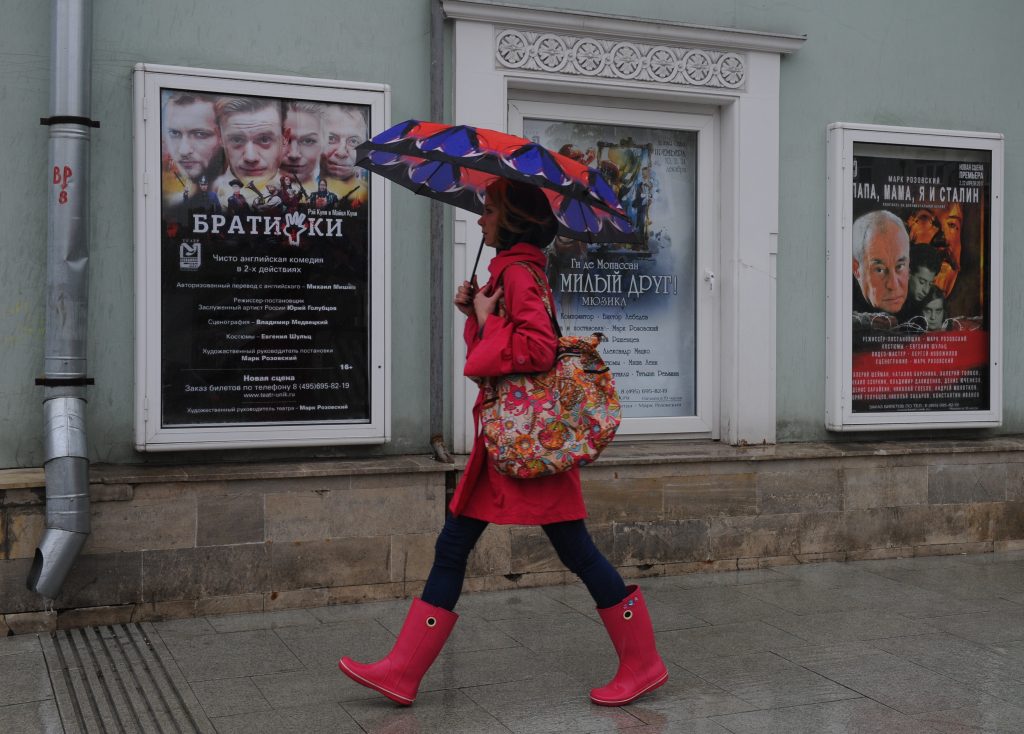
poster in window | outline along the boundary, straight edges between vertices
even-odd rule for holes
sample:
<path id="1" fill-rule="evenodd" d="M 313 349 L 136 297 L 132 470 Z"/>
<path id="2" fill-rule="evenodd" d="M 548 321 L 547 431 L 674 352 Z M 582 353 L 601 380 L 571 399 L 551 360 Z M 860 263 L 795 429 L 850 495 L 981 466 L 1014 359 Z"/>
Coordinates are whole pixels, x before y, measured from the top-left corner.
<path id="1" fill-rule="evenodd" d="M 696 415 L 696 169 L 697 132 L 689 131 L 525 118 L 523 136 L 598 169 L 616 192 L 636 231 L 642 236 L 637 244 L 590 244 L 558 236 L 548 250 L 548 278 L 555 295 L 562 329 L 567 334 L 587 335 L 599 331 L 609 338 L 600 351 L 614 373 L 625 418 L 675 417 Z"/>
<path id="2" fill-rule="evenodd" d="M 999 339 L 993 339 L 1001 306 L 994 298 L 998 258 L 994 256 L 994 162 L 992 150 L 857 140 L 852 142 L 848 206 L 850 255 L 848 268 L 849 296 L 844 306 L 849 324 L 849 357 L 848 414 L 855 420 L 882 416 L 893 423 L 932 425 L 936 416 L 949 423 L 995 415 L 999 393 L 995 369 Z"/>
<path id="3" fill-rule="evenodd" d="M 159 363 L 159 414 L 147 416 L 162 429 L 265 426 L 272 432 L 290 426 L 364 426 L 374 422 L 374 396 L 381 354 L 373 354 L 375 319 L 383 319 L 383 311 L 374 312 L 383 247 L 372 223 L 374 188 L 365 171 L 354 166 L 355 148 L 378 122 L 372 101 L 350 101 L 313 89 L 272 85 L 225 90 L 223 85 L 167 85 L 156 85 L 159 145 L 158 257 L 145 253 L 158 269 Z"/>

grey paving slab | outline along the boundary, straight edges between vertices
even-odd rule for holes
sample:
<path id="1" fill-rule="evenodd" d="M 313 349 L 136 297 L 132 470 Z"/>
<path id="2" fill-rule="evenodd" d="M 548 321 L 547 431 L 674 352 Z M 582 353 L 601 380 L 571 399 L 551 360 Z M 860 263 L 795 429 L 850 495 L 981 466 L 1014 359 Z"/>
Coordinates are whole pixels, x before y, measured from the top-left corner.
<path id="1" fill-rule="evenodd" d="M 1004 702 L 996 703 L 991 702 L 983 706 L 972 706 L 920 714 L 916 718 L 943 734 L 965 734 L 977 732 L 1000 734 L 1020 734 L 1024 729 L 1024 708 Z"/>
<path id="2" fill-rule="evenodd" d="M 0 637 L 0 657 L 16 654 L 35 652 L 40 652 L 42 648 L 37 634 L 25 634 L 4 637 Z"/>
<path id="3" fill-rule="evenodd" d="M 756 708 L 775 708 L 861 697 L 858 693 L 825 677 L 772 653 L 702 659 L 689 662 L 685 666 L 688 670 Z"/>
<path id="4" fill-rule="evenodd" d="M 164 642 L 188 682 L 226 678 L 233 678 L 302 669 L 303 665 L 273 630 L 256 630 L 250 631 L 180 637 L 172 636 L 164 638 Z"/>
<path id="5" fill-rule="evenodd" d="M 580 614 L 571 613 L 558 617 L 536 620 L 523 619 L 507 620 L 499 620 L 492 623 L 500 630 L 521 645 L 538 652 L 557 652 L 580 646 L 605 644 L 607 637 L 607 633 L 599 622 Z"/>
<path id="6" fill-rule="evenodd" d="M 292 609 L 268 612 L 244 614 L 236 614 L 208 617 L 207 621 L 218 632 L 233 632 L 319 624 L 320 620 L 308 610 L 302 609 Z"/>
<path id="7" fill-rule="evenodd" d="M 408 611 L 411 601 L 407 599 L 385 601 L 345 604 L 313 608 L 306 610 L 322 623 L 333 624 L 358 620 L 371 620 L 395 614 L 403 614 Z"/>
<path id="8" fill-rule="evenodd" d="M 971 613 L 1010 610 L 1014 609 L 1016 603 L 1002 596 L 985 596 L 969 598 L 958 597 L 945 591 L 936 591 L 914 587 L 905 587 L 902 592 L 894 593 L 888 600 L 880 599 L 881 606 L 907 617 L 925 619 Z"/>
<path id="9" fill-rule="evenodd" d="M 542 671 L 557 670 L 570 673 L 571 660 L 564 655 L 539 653 L 520 646 L 503 649 L 460 652 L 443 651 L 422 681 L 420 691 L 464 688 L 474 686 L 507 683 L 530 678 Z M 604 662 L 611 666 L 615 656 L 611 651 L 610 658 L 603 656 Z"/>
<path id="10" fill-rule="evenodd" d="M 1016 594 L 1024 591 L 1021 587 L 1021 579 L 1014 579 L 1015 573 L 1000 570 L 1000 565 L 980 566 L 961 563 L 944 567 L 910 567 L 882 569 L 877 574 L 906 585 L 929 590 L 957 598 L 968 600 L 991 598 L 997 599 L 1009 594 Z"/>
<path id="11" fill-rule="evenodd" d="M 37 701 L 10 705 L 0 705 L 0 732 L 8 732 L 22 734 L 69 734 L 79 731 L 77 727 L 66 730 L 62 724 L 56 703 L 52 700 Z"/>
<path id="12" fill-rule="evenodd" d="M 486 592 L 474 594 L 464 594 L 460 599 L 455 610 L 461 617 L 485 620 L 534 619 L 560 616 L 569 611 L 566 604 L 558 600 L 545 588 L 538 588 L 501 592 Z M 589 594 L 580 587 L 584 595 L 589 599 Z"/>
<path id="13" fill-rule="evenodd" d="M 153 627 L 162 638 L 177 637 L 189 637 L 213 634 L 217 631 L 206 617 L 171 620 L 153 623 Z"/>
<path id="14" fill-rule="evenodd" d="M 36 651 L 23 652 L 0 656 L 0 706 L 36 702 L 53 698 L 48 674 L 42 650 L 36 645 Z"/>
<path id="15" fill-rule="evenodd" d="M 814 664 L 805 664 L 806 668 L 822 675 L 846 688 L 907 715 L 914 715 L 937 709 L 956 708 L 997 700 L 982 691 L 883 651 L 876 654 L 869 654 Z"/>
<path id="16" fill-rule="evenodd" d="M 776 648 L 773 652 L 781 657 L 812 670 L 846 662 L 865 657 L 880 657 L 888 659 L 888 654 L 877 647 L 877 643 L 873 641 L 851 641 L 824 645 L 804 645 L 788 648 Z"/>
<path id="17" fill-rule="evenodd" d="M 575 680 L 563 673 L 545 673 L 526 680 L 464 689 L 464 693 L 511 731 L 526 734 L 539 734 L 543 732 L 571 732 L 626 731 L 645 725 L 642 721 L 621 709 L 595 706 L 590 703 L 587 691 L 583 691 Z"/>
<path id="18" fill-rule="evenodd" d="M 1016 641 L 1014 642 L 993 644 L 988 646 L 992 649 L 1013 659 L 1019 662 L 1024 662 L 1024 641 Z"/>
<path id="19" fill-rule="evenodd" d="M 870 566 L 866 568 L 852 563 L 815 563 L 779 567 L 773 570 L 774 574 L 784 580 L 806 582 L 830 588 L 848 588 L 853 585 L 869 583 L 876 581 L 887 581 L 896 588 L 896 582 L 891 581 L 870 572 Z"/>
<path id="20" fill-rule="evenodd" d="M 937 634 L 925 636 L 872 641 L 875 646 L 901 658 L 970 686 L 1001 699 L 1013 702 L 1024 700 L 1024 661 L 1011 653 L 946 634 Z"/>
<path id="21" fill-rule="evenodd" d="M 0 732 L 62 731 L 60 715 L 83 695 L 102 696 L 102 683 L 115 684 L 117 662 L 129 663 L 151 646 L 181 698 L 157 701 L 138 731 L 147 731 L 161 715 L 192 705 L 221 732 L 476 732 L 688 734 L 891 732 L 1023 732 L 1024 717 L 1024 552 L 1004 554 L 811 564 L 747 571 L 640 579 L 671 676 L 667 685 L 627 707 L 609 710 L 589 704 L 589 688 L 609 682 L 618 665 L 614 649 L 582 584 L 464 595 L 457 610 L 461 617 L 448 644 L 422 682 L 416 706 L 404 709 L 350 681 L 337 670 L 337 658 L 346 654 L 363 661 L 378 660 L 390 650 L 409 607 L 409 599 L 59 632 L 59 639 L 29 635 L 0 640 Z M 118 706 L 99 698 L 87 713 L 89 727 L 117 730 Z M 122 681 L 132 706 L 159 695 L 151 683 Z M 48 664 L 52 672 L 47 687 L 39 684 Z"/>
<path id="22" fill-rule="evenodd" d="M 838 642 L 931 634 L 937 630 L 924 621 L 909 619 L 900 615 L 877 610 L 861 610 L 848 612 L 833 612 L 820 614 L 777 616 L 771 620 L 771 624 L 800 638 L 812 643 L 824 645 Z"/>
<path id="23" fill-rule="evenodd" d="M 1014 609 L 958 615 L 936 618 L 929 621 L 933 626 L 950 634 L 984 644 L 991 644 L 1024 641 L 1024 606 Z"/>
<path id="24" fill-rule="evenodd" d="M 874 701 L 863 699 L 853 699 L 720 716 L 713 719 L 734 734 L 922 734 L 936 732 L 930 725 L 899 713 Z"/>
<path id="25" fill-rule="evenodd" d="M 660 607 L 670 612 L 685 613 L 712 625 L 729 624 L 739 622 L 770 619 L 787 611 L 783 607 L 765 602 L 744 592 L 746 587 L 708 587 L 697 589 L 684 589 L 677 592 L 670 598 L 660 604 L 653 602 L 649 603 L 652 619 L 661 619 L 665 613 Z M 665 629 L 683 628 L 682 625 Z"/>
<path id="26" fill-rule="evenodd" d="M 461 691 L 455 690 L 420 693 L 413 707 L 399 707 L 380 697 L 345 703 L 344 707 L 347 712 L 367 734 L 426 734 L 430 732 L 444 732 L 448 734 L 508 734 L 510 730 Z"/>
<path id="27" fill-rule="evenodd" d="M 741 655 L 771 650 L 777 647 L 792 647 L 805 643 L 802 639 L 766 623 L 757 621 L 701 627 L 692 629 L 663 632 L 657 638 L 658 647 L 664 657 L 688 668 L 688 661 L 693 658 L 699 658 Z"/>
<path id="28" fill-rule="evenodd" d="M 311 706 L 324 704 L 337 703 L 364 698 L 372 694 L 365 688 L 354 683 L 336 668 L 328 671 L 317 671 L 302 670 L 254 677 L 250 679 L 273 708 L 293 707 L 303 705 Z"/>
<path id="29" fill-rule="evenodd" d="M 649 726 L 657 726 L 697 720 L 724 714 L 752 710 L 756 707 L 697 676 L 673 664 L 669 664 L 670 676 L 668 682 L 654 692 L 623 708 Z"/>
<path id="30" fill-rule="evenodd" d="M 676 720 L 653 713 L 650 721 L 645 721 L 641 726 L 624 729 L 632 734 L 730 734 L 729 730 L 710 719 L 698 719 Z"/>
<path id="31" fill-rule="evenodd" d="M 318 706 L 278 709 L 268 712 L 247 713 L 213 719 L 218 734 L 309 734 L 313 732 L 332 732 L 332 734 L 363 734 L 363 730 L 338 703 Z"/>
<path id="32" fill-rule="evenodd" d="M 861 598 L 856 594 L 836 589 L 829 589 L 825 591 L 817 584 L 795 581 L 748 585 L 742 588 L 741 593 L 796 614 L 813 614 L 846 611 L 871 607 L 869 601 Z"/>
<path id="33" fill-rule="evenodd" d="M 272 631 L 301 662 L 305 669 L 327 675 L 336 675 L 338 660 L 344 655 L 362 662 L 376 661 L 389 653 L 395 643 L 395 636 L 373 618 L 344 623 L 311 627 L 305 626 L 276 629 Z M 261 674 L 287 671 L 260 671 Z"/>
<path id="34" fill-rule="evenodd" d="M 192 682 L 190 687 L 206 714 L 212 718 L 230 716 L 245 713 L 271 711 L 273 707 L 250 678 L 232 678 Z"/>
<path id="35" fill-rule="evenodd" d="M 582 584 L 577 583 L 569 585 L 542 587 L 545 595 L 570 608 L 595 620 L 600 620 L 593 598 Z"/>
<path id="36" fill-rule="evenodd" d="M 789 580 L 788 576 L 782 575 L 777 569 L 750 569 L 752 570 L 697 573 L 671 577 L 677 585 L 683 588 L 691 589 L 728 586 L 740 586 L 785 581 Z"/>

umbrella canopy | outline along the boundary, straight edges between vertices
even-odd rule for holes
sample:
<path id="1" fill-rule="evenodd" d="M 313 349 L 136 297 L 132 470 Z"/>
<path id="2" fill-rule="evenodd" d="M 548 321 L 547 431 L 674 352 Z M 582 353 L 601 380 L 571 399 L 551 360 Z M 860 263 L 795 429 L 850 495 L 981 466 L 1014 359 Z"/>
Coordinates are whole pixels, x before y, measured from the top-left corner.
<path id="1" fill-rule="evenodd" d="M 614 191 L 597 170 L 521 137 L 482 128 L 408 120 L 398 124 L 361 144 L 357 149 L 357 165 L 379 174 L 415 192 L 476 213 L 482 213 L 486 187 L 499 176 L 538 186 L 545 194 L 559 223 L 559 234 L 587 242 L 628 243 L 638 239 Z"/>

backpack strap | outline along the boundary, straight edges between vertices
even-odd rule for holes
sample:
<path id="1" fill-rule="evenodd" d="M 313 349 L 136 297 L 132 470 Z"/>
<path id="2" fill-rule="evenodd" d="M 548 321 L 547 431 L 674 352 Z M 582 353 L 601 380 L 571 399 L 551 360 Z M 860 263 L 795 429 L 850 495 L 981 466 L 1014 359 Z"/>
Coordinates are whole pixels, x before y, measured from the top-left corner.
<path id="1" fill-rule="evenodd" d="M 531 275 L 541 291 L 543 303 L 551 321 L 556 337 L 560 339 L 562 336 L 562 332 L 555 316 L 552 303 L 553 295 L 545 278 L 539 273 L 535 267 L 528 263 L 523 261 L 515 261 L 509 265 L 517 265 L 526 269 Z M 501 274 L 504 275 L 504 269 Z"/>

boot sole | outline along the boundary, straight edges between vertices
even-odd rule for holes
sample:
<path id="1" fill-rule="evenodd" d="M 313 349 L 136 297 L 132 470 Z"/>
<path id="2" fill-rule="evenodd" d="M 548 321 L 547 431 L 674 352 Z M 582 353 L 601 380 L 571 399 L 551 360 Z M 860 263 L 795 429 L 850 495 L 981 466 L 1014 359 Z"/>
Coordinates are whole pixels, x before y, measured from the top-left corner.
<path id="1" fill-rule="evenodd" d="M 669 676 L 667 670 L 661 677 L 627 699 L 615 700 L 602 700 L 595 698 L 592 694 L 590 697 L 591 702 L 597 705 L 611 707 L 616 707 L 626 705 L 634 701 L 645 694 L 650 692 L 658 688 L 667 682 Z"/>
<path id="2" fill-rule="evenodd" d="M 415 699 L 406 697 L 393 691 L 391 691 L 371 681 L 360 676 L 356 673 L 345 666 L 343 661 L 339 661 L 338 666 L 341 671 L 348 677 L 357 683 L 380 693 L 394 702 L 403 706 L 408 706 L 412 704 Z"/>

